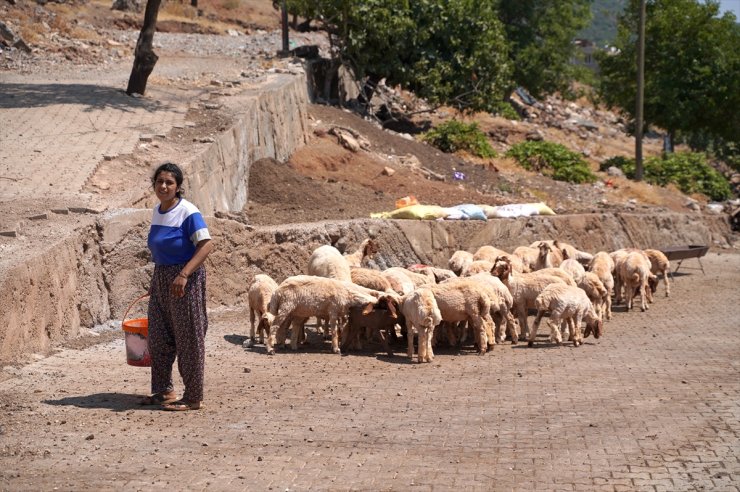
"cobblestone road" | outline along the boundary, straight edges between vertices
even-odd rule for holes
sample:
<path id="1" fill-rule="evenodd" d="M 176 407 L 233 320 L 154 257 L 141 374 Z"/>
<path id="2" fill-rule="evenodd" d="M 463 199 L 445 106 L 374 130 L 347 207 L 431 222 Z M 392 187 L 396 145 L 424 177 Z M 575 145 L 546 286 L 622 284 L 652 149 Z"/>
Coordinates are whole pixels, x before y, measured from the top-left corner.
<path id="1" fill-rule="evenodd" d="M 676 277 L 670 300 L 663 297 L 662 285 L 649 312 L 624 312 L 621 306 L 600 341 L 589 338 L 581 348 L 537 346 L 500 346 L 486 356 L 440 350 L 433 364 L 409 364 L 401 354 L 391 359 L 372 352 L 336 357 L 322 341 L 296 354 L 283 352 L 268 358 L 260 349 L 245 353 L 239 344 L 248 328 L 244 311 L 214 310 L 208 341 L 206 408 L 199 412 L 164 412 L 145 409 L 135 404 L 148 389 L 148 370 L 125 365 L 122 339 L 81 350 L 66 350 L 22 368 L 3 368 L 0 386 L 0 490 L 103 490 L 107 489 L 262 490 L 738 490 L 740 486 L 740 306 L 737 287 L 740 276 L 740 255 L 710 255 L 703 261 L 708 274 L 696 271 Z"/>

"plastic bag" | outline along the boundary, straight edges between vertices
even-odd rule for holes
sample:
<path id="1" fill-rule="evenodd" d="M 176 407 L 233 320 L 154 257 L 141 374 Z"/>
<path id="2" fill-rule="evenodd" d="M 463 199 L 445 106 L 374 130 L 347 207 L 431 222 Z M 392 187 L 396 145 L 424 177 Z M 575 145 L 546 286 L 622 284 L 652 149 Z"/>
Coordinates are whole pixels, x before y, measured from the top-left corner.
<path id="1" fill-rule="evenodd" d="M 487 220 L 486 214 L 480 206 L 472 204 L 463 204 L 447 208 L 448 214 L 446 219 L 451 220 Z"/>
<path id="2" fill-rule="evenodd" d="M 434 220 L 444 218 L 447 216 L 446 210 L 442 207 L 434 205 L 422 205 L 418 204 L 397 209 L 393 211 L 376 213 L 371 214 L 371 218 L 394 219 Z"/>
<path id="3" fill-rule="evenodd" d="M 526 217 L 536 215 L 556 215 L 554 211 L 543 202 L 536 203 L 512 204 L 486 208 L 485 212 L 488 218 L 503 218 Z"/>

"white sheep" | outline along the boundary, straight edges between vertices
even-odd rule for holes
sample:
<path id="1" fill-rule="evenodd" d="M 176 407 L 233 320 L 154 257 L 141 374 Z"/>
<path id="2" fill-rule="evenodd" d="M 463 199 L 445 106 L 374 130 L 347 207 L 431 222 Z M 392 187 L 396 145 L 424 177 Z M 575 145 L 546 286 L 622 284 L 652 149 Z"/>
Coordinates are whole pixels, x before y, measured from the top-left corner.
<path id="1" fill-rule="evenodd" d="M 518 324 L 513 315 L 513 297 L 508 289 L 499 278 L 494 276 L 489 273 L 480 273 L 469 278 L 486 284 L 488 288 L 492 289 L 494 294 L 491 298 L 491 314 L 496 328 L 495 337 L 496 343 L 504 343 L 507 331 L 511 338 L 513 344 L 517 344 L 519 335 Z"/>
<path id="2" fill-rule="evenodd" d="M 473 261 L 485 260 L 494 263 L 499 256 L 505 255 L 509 254 L 507 252 L 498 248 L 488 245 L 484 245 L 479 248 L 473 255 Z"/>
<path id="3" fill-rule="evenodd" d="M 536 268 L 540 252 L 538 248 L 536 248 L 525 246 L 519 246 L 513 250 L 513 255 L 519 258 L 527 271 L 532 271 L 538 269 Z M 512 262 L 509 260 L 510 264 Z"/>
<path id="4" fill-rule="evenodd" d="M 334 247 L 330 245 L 322 245 L 314 250 L 309 259 L 307 271 L 308 275 L 335 279 L 344 281 L 351 282 L 350 265 L 338 250 Z"/>
<path id="5" fill-rule="evenodd" d="M 286 323 L 292 321 L 294 326 L 301 324 L 311 317 L 327 319 L 332 339 L 332 349 L 334 353 L 340 353 L 339 342 L 339 324 L 348 314 L 351 307 L 362 306 L 366 314 L 372 311 L 383 293 L 376 296 L 368 294 L 369 290 L 351 283 L 335 279 L 304 275 L 298 275 L 287 279 L 281 283 L 273 294 L 269 306 L 268 319 L 271 327 L 267 342 L 267 354 L 274 354 L 274 345 L 278 330 L 285 331 L 287 328 Z M 292 350 L 297 350 L 298 334 L 294 332 L 291 337 Z"/>
<path id="6" fill-rule="evenodd" d="M 466 321 L 470 324 L 476 334 L 477 342 L 480 356 L 485 354 L 489 344 L 487 333 L 492 333 L 493 321 L 490 315 L 491 305 L 489 295 L 482 291 L 478 282 L 463 278 L 434 285 L 430 287 L 439 308 L 443 321 L 454 323 Z"/>
<path id="7" fill-rule="evenodd" d="M 431 362 L 434 356 L 432 345 L 432 341 L 434 329 L 443 319 L 431 288 L 427 287 L 420 287 L 403 298 L 401 311 L 405 319 L 408 346 L 407 355 L 412 360 L 414 355 L 414 332 L 418 333 L 418 362 Z"/>
<path id="8" fill-rule="evenodd" d="M 594 256 L 589 253 L 579 250 L 572 245 L 558 240 L 549 240 L 545 241 L 536 241 L 529 246 L 533 248 L 537 248 L 541 242 L 549 243 L 552 247 L 557 241 L 557 247 L 562 253 L 564 259 L 575 259 L 584 265 L 584 266 L 589 264 L 593 257 Z"/>
<path id="9" fill-rule="evenodd" d="M 559 268 L 563 270 L 569 274 L 577 284 L 581 281 L 586 272 L 582 264 L 576 260 L 570 258 L 565 260 L 560 264 Z"/>
<path id="10" fill-rule="evenodd" d="M 639 292 L 641 303 L 641 311 L 645 311 L 649 308 L 646 299 L 646 290 L 649 288 L 648 283 L 650 278 L 657 278 L 650 271 L 650 263 L 645 254 L 641 251 L 629 252 L 626 257 L 619 262 L 617 267 L 619 283 L 624 289 L 626 297 L 627 310 L 632 309 L 634 296 Z"/>
<path id="11" fill-rule="evenodd" d="M 577 286 L 582 289 L 592 303 L 600 319 L 604 320 L 606 316 L 605 312 L 609 301 L 609 292 L 596 274 L 592 272 L 586 272 Z"/>
<path id="12" fill-rule="evenodd" d="M 602 335 L 603 325 L 592 304 L 583 290 L 577 287 L 553 284 L 547 286 L 535 300 L 535 307 L 538 313 L 528 339 L 528 346 L 533 346 L 542 317 L 549 311 L 550 315 L 549 323 L 551 328 L 550 340 L 558 344 L 562 343 L 562 336 L 559 329 L 561 322 L 567 322 L 575 347 L 582 344 L 583 336 L 580 329 L 581 323 L 585 320 L 587 324 L 587 334 L 593 332 L 596 339 Z"/>
<path id="13" fill-rule="evenodd" d="M 477 274 L 482 273 L 490 272 L 494 264 L 492 262 L 485 260 L 477 260 L 469 264 L 460 277 L 469 277 Z"/>
<path id="14" fill-rule="evenodd" d="M 455 272 L 456 275 L 461 276 L 462 273 L 467 266 L 468 265 L 473 262 L 473 254 L 466 251 L 459 250 L 455 251 L 448 261 L 448 266 L 451 271 Z"/>
<path id="15" fill-rule="evenodd" d="M 589 271 L 595 274 L 602 283 L 607 292 L 604 304 L 601 309 L 602 319 L 605 314 L 607 320 L 612 319 L 612 302 L 611 297 L 614 292 L 615 285 L 613 272 L 615 267 L 614 263 L 611 257 L 608 253 L 602 251 L 595 254 L 592 259 L 589 265 Z"/>
<path id="16" fill-rule="evenodd" d="M 248 289 L 248 298 L 250 317 L 250 337 L 243 342 L 243 347 L 248 348 L 252 346 L 255 340 L 257 328 L 259 331 L 260 343 L 264 343 L 264 336 L 265 332 L 269 332 L 269 323 L 266 315 L 270 300 L 278 285 L 271 277 L 265 274 L 256 274 Z"/>
<path id="17" fill-rule="evenodd" d="M 345 260 L 350 267 L 361 267 L 363 262 L 367 258 L 372 258 L 373 255 L 379 251 L 379 247 L 376 241 L 369 238 L 363 240 L 357 250 L 352 253 L 343 255 Z"/>
<path id="18" fill-rule="evenodd" d="M 390 282 L 385 276 L 383 276 L 381 271 L 366 268 L 356 267 L 350 268 L 351 281 L 356 284 L 375 290 L 382 291 L 394 291 Z"/>
<path id="19" fill-rule="evenodd" d="M 513 275 L 511 271 L 511 265 L 508 259 L 502 258 L 497 261 L 491 273 L 499 278 L 509 290 L 513 299 L 513 310 L 515 315 L 518 320 L 522 336 L 528 337 L 529 333 L 529 328 L 527 318 L 529 309 L 534 307 L 534 301 L 547 285 L 554 283 L 567 284 L 566 280 L 557 276 L 539 272 L 535 272 Z M 561 270 L 558 271 L 567 278 L 569 282 L 573 282 L 569 275 Z"/>
<path id="20" fill-rule="evenodd" d="M 387 269 L 380 272 L 383 277 L 390 283 L 392 289 L 401 296 L 411 293 L 416 287 L 410 277 L 405 269 L 398 267 L 394 267 Z"/>
<path id="21" fill-rule="evenodd" d="M 538 247 L 538 255 L 533 270 L 539 270 L 547 268 L 554 268 L 559 267 L 563 260 L 563 254 L 559 247 L 558 241 L 556 239 L 552 244 L 542 241 Z"/>
<path id="22" fill-rule="evenodd" d="M 647 249 L 643 251 L 647 255 L 651 265 L 651 273 L 656 276 L 656 280 L 650 280 L 649 285 L 651 294 L 657 290 L 658 281 L 657 276 L 658 274 L 662 274 L 665 285 L 665 296 L 670 297 L 670 289 L 668 277 L 668 273 L 670 272 L 670 263 L 666 255 L 662 251 L 653 249 Z M 650 295 L 650 300 L 652 300 L 652 295 Z"/>

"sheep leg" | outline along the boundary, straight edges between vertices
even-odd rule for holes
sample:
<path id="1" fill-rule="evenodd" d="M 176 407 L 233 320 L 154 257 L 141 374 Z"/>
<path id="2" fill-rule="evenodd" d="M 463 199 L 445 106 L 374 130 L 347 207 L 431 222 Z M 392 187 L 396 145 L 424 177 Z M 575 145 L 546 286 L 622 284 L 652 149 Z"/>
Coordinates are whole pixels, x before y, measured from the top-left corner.
<path id="1" fill-rule="evenodd" d="M 395 325 L 390 327 L 389 327 L 387 331 L 382 329 L 379 330 L 379 336 L 383 345 L 383 347 L 389 357 L 393 357 L 393 352 L 390 347 L 389 340 L 390 336 L 389 331 L 395 331 Z"/>
<path id="2" fill-rule="evenodd" d="M 647 303 L 647 293 L 645 292 L 649 291 L 649 288 L 646 281 L 640 285 L 639 289 L 641 304 L 641 311 L 643 312 L 648 311 L 649 307 Z"/>
<path id="3" fill-rule="evenodd" d="M 342 354 L 339 345 L 339 339 L 341 331 L 343 331 L 348 328 L 345 324 L 344 329 L 340 328 L 340 320 L 337 318 L 333 318 L 329 317 L 329 329 L 331 334 L 332 344 L 332 352 L 336 354 Z"/>
<path id="4" fill-rule="evenodd" d="M 255 338 L 255 333 L 256 329 L 255 324 L 255 314 L 254 310 L 250 306 L 250 337 L 243 341 L 243 348 L 248 348 L 252 346 L 254 342 Z"/>
<path id="5" fill-rule="evenodd" d="M 301 333 L 305 324 L 306 318 L 294 318 L 290 324 L 291 330 L 290 341 L 291 349 L 295 352 L 298 348 L 299 337 L 301 339 Z"/>
<path id="6" fill-rule="evenodd" d="M 560 326 L 563 322 L 561 316 L 556 313 L 551 313 L 550 319 L 548 323 L 550 326 L 551 333 L 550 334 L 550 341 L 555 343 L 561 346 L 563 338 L 560 330 Z"/>
<path id="7" fill-rule="evenodd" d="M 530 338 L 530 331 L 527 318 L 528 318 L 526 306 L 523 311 L 520 307 L 517 312 L 517 317 L 519 322 L 519 326 L 521 330 L 521 334 L 523 338 Z"/>
<path id="8" fill-rule="evenodd" d="M 432 362 L 434 358 L 433 348 L 431 341 L 433 337 L 434 330 L 434 326 L 429 327 L 425 327 L 427 347 L 426 348 L 426 358 L 427 362 Z"/>
<path id="9" fill-rule="evenodd" d="M 418 363 L 426 362 L 427 338 L 428 334 L 424 327 L 420 327 L 418 330 Z"/>
<path id="10" fill-rule="evenodd" d="M 666 297 L 670 297 L 670 290 L 668 277 L 668 273 L 667 273 L 670 267 L 663 271 L 663 278 L 665 285 L 665 295 Z"/>
<path id="11" fill-rule="evenodd" d="M 611 320 L 612 318 L 612 300 L 611 296 L 613 291 L 609 291 L 607 295 L 606 302 L 606 314 L 607 320 Z"/>
<path id="12" fill-rule="evenodd" d="M 542 318 L 547 311 L 542 310 L 538 310 L 533 326 L 531 330 L 529 330 L 528 337 L 528 347 L 532 347 L 536 338 L 537 332 L 539 328 Z"/>
<path id="13" fill-rule="evenodd" d="M 575 316 L 570 318 L 569 322 L 571 325 L 571 330 L 573 334 L 573 342 L 576 347 L 580 346 L 583 342 L 583 338 L 581 330 L 581 326 L 583 317 L 582 313 L 577 313 Z"/>
<path id="14" fill-rule="evenodd" d="M 506 321 L 507 331 L 510 337 L 511 337 L 511 341 L 512 345 L 516 345 L 519 340 L 519 334 L 518 323 L 509 311 L 506 315 Z"/>
<path id="15" fill-rule="evenodd" d="M 274 347 L 276 343 L 281 336 L 283 341 L 285 340 L 284 331 L 286 322 L 289 321 L 289 313 L 279 313 L 275 317 L 269 333 L 266 339 L 266 349 L 268 355 L 274 355 L 275 351 Z"/>
<path id="16" fill-rule="evenodd" d="M 471 319 L 469 324 L 472 325 L 473 329 L 477 336 L 478 350 L 478 355 L 483 355 L 486 353 L 487 345 L 487 338 L 486 333 L 487 329 L 485 319 L 477 318 L 479 319 Z"/>
<path id="17" fill-rule="evenodd" d="M 493 350 L 495 343 L 494 331 L 495 327 L 494 326 L 494 322 L 491 316 L 487 315 L 486 319 L 484 321 L 486 340 L 487 345 L 486 346 L 487 351 Z"/>
<path id="18" fill-rule="evenodd" d="M 407 345 L 407 355 L 409 359 L 413 360 L 414 352 L 414 334 L 412 322 L 408 318 L 406 321 Z"/>

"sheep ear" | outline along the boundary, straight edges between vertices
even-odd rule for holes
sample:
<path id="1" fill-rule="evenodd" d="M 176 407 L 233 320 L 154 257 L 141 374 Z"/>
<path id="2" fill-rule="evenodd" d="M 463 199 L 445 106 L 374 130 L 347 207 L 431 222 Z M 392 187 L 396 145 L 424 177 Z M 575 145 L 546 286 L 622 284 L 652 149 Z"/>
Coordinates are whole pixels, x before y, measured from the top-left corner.
<path id="1" fill-rule="evenodd" d="M 363 315 L 366 315 L 373 311 L 374 307 L 374 304 L 372 303 L 368 303 L 365 307 L 362 312 Z"/>

